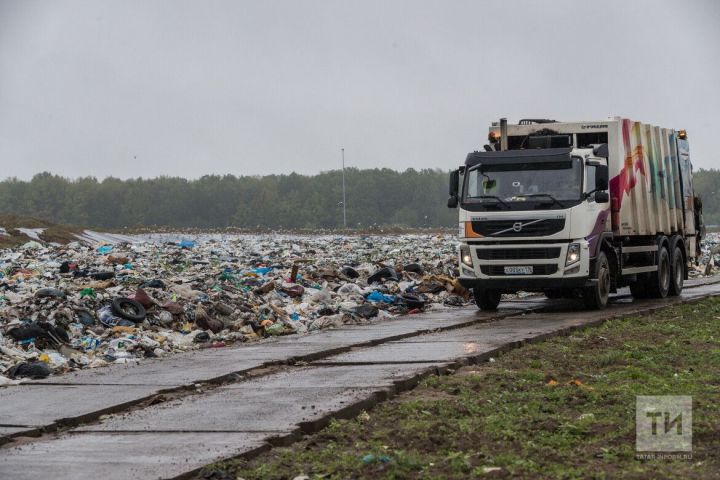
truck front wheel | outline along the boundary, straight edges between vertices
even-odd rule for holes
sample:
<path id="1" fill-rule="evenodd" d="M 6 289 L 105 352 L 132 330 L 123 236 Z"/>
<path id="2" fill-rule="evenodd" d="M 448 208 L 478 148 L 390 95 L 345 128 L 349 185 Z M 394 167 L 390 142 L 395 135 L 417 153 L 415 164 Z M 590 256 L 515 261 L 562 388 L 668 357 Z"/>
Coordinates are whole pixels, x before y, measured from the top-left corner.
<path id="1" fill-rule="evenodd" d="M 473 293 L 475 302 L 478 307 L 479 308 L 484 311 L 496 311 L 501 298 L 501 293 L 497 290 L 473 288 Z"/>
<path id="2" fill-rule="evenodd" d="M 610 287 L 610 267 L 609 262 L 605 253 L 600 251 L 595 261 L 595 269 L 593 278 L 595 281 L 593 286 L 586 288 L 583 292 L 583 300 L 587 308 L 598 310 L 606 307 L 608 302 Z"/>

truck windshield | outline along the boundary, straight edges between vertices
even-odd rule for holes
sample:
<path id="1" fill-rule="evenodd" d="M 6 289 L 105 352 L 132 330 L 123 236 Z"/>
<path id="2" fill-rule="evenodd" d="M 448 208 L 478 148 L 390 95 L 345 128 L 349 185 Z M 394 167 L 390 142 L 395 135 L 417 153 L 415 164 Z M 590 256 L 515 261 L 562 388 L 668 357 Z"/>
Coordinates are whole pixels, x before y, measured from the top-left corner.
<path id="1" fill-rule="evenodd" d="M 480 164 L 470 169 L 465 176 L 463 200 L 463 204 L 496 209 L 509 209 L 518 210 L 540 208 L 567 208 L 581 201 L 582 183 L 582 160 L 578 157 L 572 157 L 565 160 L 558 161 L 556 157 L 546 162 L 539 161 L 518 163 L 512 163 L 512 158 L 502 163 Z"/>

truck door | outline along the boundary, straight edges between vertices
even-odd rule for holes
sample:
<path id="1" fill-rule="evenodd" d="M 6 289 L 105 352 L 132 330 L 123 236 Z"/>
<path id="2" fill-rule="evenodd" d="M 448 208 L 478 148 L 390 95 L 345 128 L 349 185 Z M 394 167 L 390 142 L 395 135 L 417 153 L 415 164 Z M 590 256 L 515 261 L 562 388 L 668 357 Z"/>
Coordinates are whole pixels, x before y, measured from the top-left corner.
<path id="1" fill-rule="evenodd" d="M 590 244 L 590 254 L 593 258 L 596 254 L 595 247 L 599 244 L 600 236 L 608 229 L 607 225 L 609 213 L 609 203 L 597 203 L 593 194 L 590 194 L 587 199 L 587 211 L 588 218 L 594 222 L 593 226 L 588 237 Z M 598 160 L 594 158 L 592 162 L 587 162 L 585 166 L 585 174 L 583 188 L 585 195 L 596 189 L 596 172 L 597 164 L 605 165 L 606 159 Z"/>

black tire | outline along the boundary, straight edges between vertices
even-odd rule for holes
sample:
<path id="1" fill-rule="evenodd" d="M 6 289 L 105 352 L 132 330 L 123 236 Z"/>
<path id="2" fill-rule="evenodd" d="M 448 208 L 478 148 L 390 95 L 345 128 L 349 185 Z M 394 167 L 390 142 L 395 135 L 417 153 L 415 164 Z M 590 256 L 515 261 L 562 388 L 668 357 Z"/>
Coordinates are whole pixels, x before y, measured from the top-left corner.
<path id="1" fill-rule="evenodd" d="M 137 323 L 142 322 L 146 316 L 145 308 L 138 302 L 132 299 L 124 297 L 113 299 L 111 306 L 113 313 L 122 318 Z"/>
<path id="2" fill-rule="evenodd" d="M 650 278 L 648 284 L 648 290 L 650 298 L 665 298 L 668 294 L 671 281 L 671 274 L 670 259 L 668 251 L 666 247 L 663 245 L 658 249 L 657 264 L 658 269 L 650 275 Z"/>
<path id="3" fill-rule="evenodd" d="M 683 254 L 681 249 L 678 245 L 674 247 L 670 264 L 670 282 L 668 295 L 673 296 L 679 296 L 683 290 L 685 271 L 685 263 Z"/>
<path id="4" fill-rule="evenodd" d="M 607 257 L 605 253 L 600 251 L 595 261 L 595 265 L 593 277 L 597 281 L 594 286 L 586 288 L 583 292 L 583 300 L 586 307 L 590 309 L 597 310 L 603 309 L 607 307 L 609 296 L 611 282 L 610 271 L 610 265 Z"/>
<path id="5" fill-rule="evenodd" d="M 473 292 L 475 302 L 479 309 L 486 311 L 496 311 L 501 298 L 501 293 L 497 290 L 482 290 L 474 287 Z"/>

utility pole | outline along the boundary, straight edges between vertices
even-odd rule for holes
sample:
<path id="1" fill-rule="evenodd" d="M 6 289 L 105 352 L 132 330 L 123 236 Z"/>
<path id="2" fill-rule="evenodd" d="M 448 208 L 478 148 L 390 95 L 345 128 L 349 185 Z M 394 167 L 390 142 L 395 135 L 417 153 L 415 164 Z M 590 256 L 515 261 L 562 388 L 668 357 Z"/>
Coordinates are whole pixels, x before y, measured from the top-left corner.
<path id="1" fill-rule="evenodd" d="M 344 229 L 347 229 L 346 206 L 346 202 L 345 179 L 345 167 L 344 148 L 341 148 L 342 164 L 342 187 L 343 197 L 342 201 L 343 209 L 343 221 Z"/>

